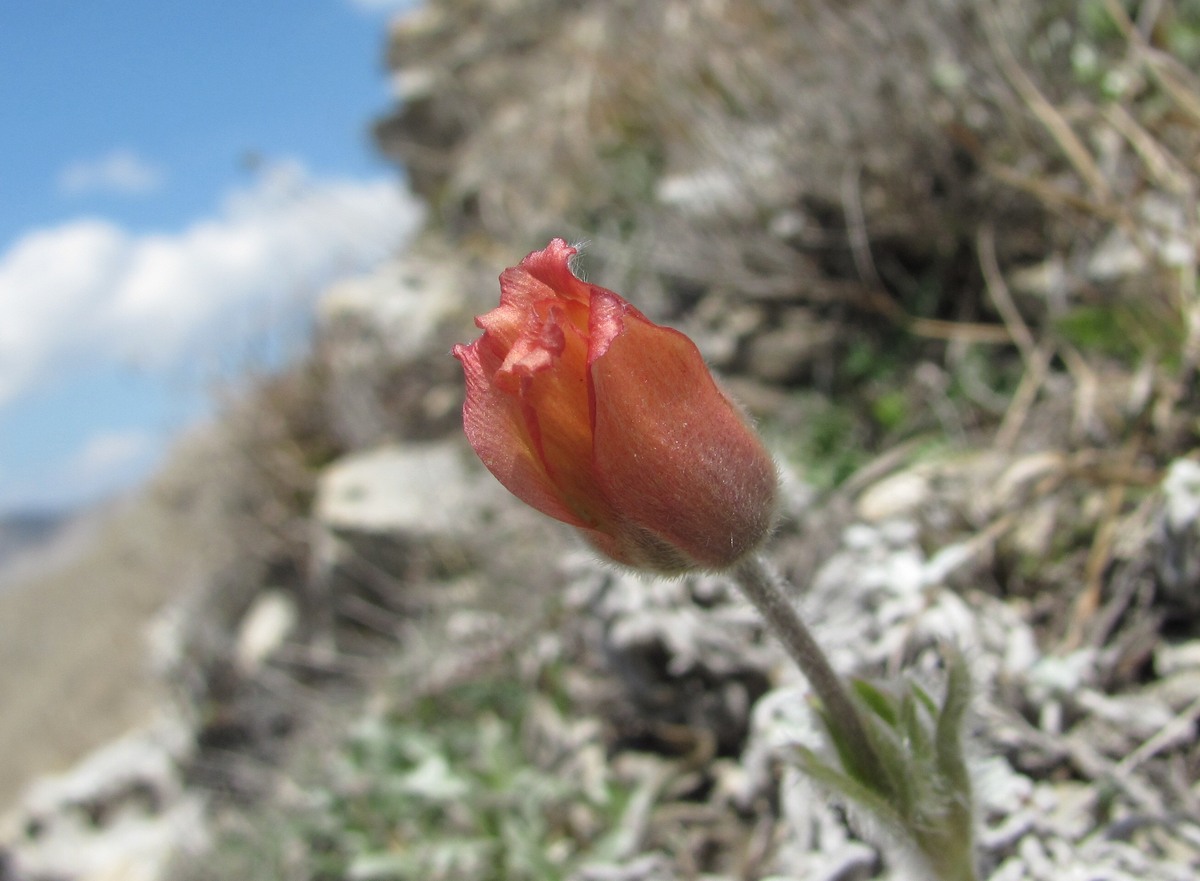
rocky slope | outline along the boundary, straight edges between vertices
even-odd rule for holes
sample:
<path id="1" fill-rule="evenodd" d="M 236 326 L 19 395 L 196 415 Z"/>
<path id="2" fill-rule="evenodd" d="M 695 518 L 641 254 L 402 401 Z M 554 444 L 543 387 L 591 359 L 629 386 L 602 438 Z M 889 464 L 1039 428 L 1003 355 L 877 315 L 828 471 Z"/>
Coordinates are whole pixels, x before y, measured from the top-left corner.
<path id="1" fill-rule="evenodd" d="M 1196 367 L 1200 360 L 1200 300 L 1195 289 L 1200 101 L 1186 38 L 1200 29 L 1185 4 L 1042 4 L 957 0 L 833 3 L 577 3 L 566 0 L 434 0 L 394 25 L 389 52 L 402 98 L 377 135 L 433 209 L 430 227 L 409 254 L 326 297 L 311 359 L 257 385 L 176 473 L 153 491 L 156 506 L 205 538 L 209 555 L 192 589 L 159 620 L 159 663 L 186 736 L 160 738 L 165 758 L 88 794 L 64 784 L 22 810 L 10 836 L 15 877 L 84 876 L 53 844 L 112 841 L 114 832 L 204 813 L 209 844 L 166 834 L 180 848 L 170 877 L 659 879 L 904 878 L 907 868 L 796 775 L 793 755 L 814 737 L 804 684 L 727 582 L 714 576 L 655 582 L 598 567 L 564 532 L 508 498 L 479 467 L 459 436 L 460 377 L 446 350 L 496 298 L 495 274 L 555 234 L 588 240 L 582 267 L 654 317 L 687 329 L 757 419 L 784 469 L 787 504 L 770 552 L 841 671 L 890 682 L 907 674 L 941 693 L 940 646 L 950 640 L 967 648 L 976 691 L 969 727 L 986 877 L 1191 879 L 1200 867 L 1200 661 Z M 147 878 L 161 872 L 166 845 L 142 863 Z"/>
<path id="2" fill-rule="evenodd" d="M 12 562 L 13 558 L 45 546 L 61 528 L 63 518 L 49 513 L 30 513 L 0 516 L 0 572 Z"/>

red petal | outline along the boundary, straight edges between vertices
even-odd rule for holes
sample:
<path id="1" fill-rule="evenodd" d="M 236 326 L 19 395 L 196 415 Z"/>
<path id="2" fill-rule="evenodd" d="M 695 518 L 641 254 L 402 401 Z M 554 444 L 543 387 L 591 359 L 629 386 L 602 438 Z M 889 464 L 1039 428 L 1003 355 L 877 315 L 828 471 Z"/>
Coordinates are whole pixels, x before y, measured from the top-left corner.
<path id="1" fill-rule="evenodd" d="M 500 305 L 483 315 L 476 318 L 475 323 L 489 335 L 492 345 L 499 351 L 509 351 L 518 341 L 537 312 L 539 303 L 553 302 L 556 298 L 555 292 L 519 268 L 508 268 L 500 275 L 501 297 Z"/>
<path id="2" fill-rule="evenodd" d="M 562 238 L 554 238 L 544 250 L 532 252 L 521 261 L 517 270 L 523 270 L 533 278 L 550 288 L 561 296 L 572 299 L 584 304 L 589 303 L 592 286 L 576 277 L 570 267 L 570 258 L 577 254 L 577 249 L 568 245 Z"/>
<path id="3" fill-rule="evenodd" d="M 463 409 L 464 429 L 470 443 L 485 466 L 511 492 L 532 507 L 558 520 L 580 527 L 585 525 L 566 505 L 538 457 L 536 445 L 525 422 L 520 399 L 500 388 L 493 381 L 501 365 L 500 360 L 485 343 L 486 337 L 468 346 L 456 345 L 452 353 L 463 364 L 467 393 Z"/>
<path id="4" fill-rule="evenodd" d="M 771 522 L 776 481 L 774 464 L 756 436 L 715 383 L 695 345 L 682 333 L 655 325 L 615 295 L 597 288 L 593 298 L 593 319 L 612 336 L 591 365 L 595 399 L 594 460 L 599 482 L 618 514 L 687 555 L 698 565 L 719 568 L 729 565 L 760 542 Z"/>

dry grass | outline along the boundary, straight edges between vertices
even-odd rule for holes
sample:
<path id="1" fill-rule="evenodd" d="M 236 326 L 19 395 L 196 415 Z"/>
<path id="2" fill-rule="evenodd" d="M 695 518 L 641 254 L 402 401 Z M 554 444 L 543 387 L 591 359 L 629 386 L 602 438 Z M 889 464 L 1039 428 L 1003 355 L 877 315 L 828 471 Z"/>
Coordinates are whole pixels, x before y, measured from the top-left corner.
<path id="1" fill-rule="evenodd" d="M 1103 0 L 1108 26 L 1083 38 L 1099 56 L 1100 81 L 1094 88 L 1078 87 L 1056 102 L 1029 76 L 1006 36 L 999 5 L 987 16 L 989 43 L 1011 91 L 1011 114 L 1023 120 L 1032 138 L 1021 155 L 1039 157 L 1037 170 L 1018 172 L 1013 166 L 991 161 L 987 167 L 992 176 L 1035 195 L 1056 220 L 1057 231 L 1042 260 L 1078 269 L 1059 291 L 1045 291 L 1042 303 L 1026 295 L 1023 313 L 1014 303 L 994 255 L 991 228 L 983 227 L 978 250 L 989 292 L 1025 363 L 1023 376 L 993 442 L 1001 449 L 1011 449 L 1039 401 L 1062 394 L 1063 384 L 1050 385 L 1056 374 L 1069 380 L 1072 419 L 1057 432 L 1035 442 L 1062 455 L 1064 462 L 1083 459 L 1104 463 L 1107 476 L 1099 481 L 1094 529 L 1062 627 L 1060 649 L 1105 642 L 1129 600 L 1110 587 L 1118 536 L 1144 529 L 1143 486 L 1157 483 L 1164 465 L 1196 444 L 1195 399 L 1191 391 L 1200 361 L 1200 292 L 1197 288 L 1197 262 L 1200 257 L 1200 82 L 1164 48 L 1166 28 L 1179 20 L 1179 4 L 1168 2 L 1129 4 Z M 1084 270 L 1088 262 L 1119 246 L 1127 246 L 1131 262 L 1125 272 L 1104 275 Z M 1080 475 L 1054 475 L 1029 502 L 1032 506 L 1078 482 Z"/>

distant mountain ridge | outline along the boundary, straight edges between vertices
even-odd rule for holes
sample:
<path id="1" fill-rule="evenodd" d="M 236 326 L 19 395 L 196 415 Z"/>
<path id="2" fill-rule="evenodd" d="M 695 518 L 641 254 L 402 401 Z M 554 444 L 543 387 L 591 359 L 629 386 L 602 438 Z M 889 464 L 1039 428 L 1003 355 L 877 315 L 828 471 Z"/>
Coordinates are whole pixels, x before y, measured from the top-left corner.
<path id="1" fill-rule="evenodd" d="M 42 511 L 29 511 L 0 514 L 0 577 L 8 566 L 18 558 L 29 552 L 44 547 L 54 540 L 73 517 L 69 513 Z"/>

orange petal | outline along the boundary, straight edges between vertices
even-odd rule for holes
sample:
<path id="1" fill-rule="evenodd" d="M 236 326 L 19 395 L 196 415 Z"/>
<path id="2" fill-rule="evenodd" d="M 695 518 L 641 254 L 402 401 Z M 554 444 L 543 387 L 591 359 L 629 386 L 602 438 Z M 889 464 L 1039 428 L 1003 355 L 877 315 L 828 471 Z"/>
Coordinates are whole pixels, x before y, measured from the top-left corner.
<path id="1" fill-rule="evenodd" d="M 500 275 L 501 295 L 500 305 L 483 315 L 476 318 L 475 323 L 489 336 L 491 343 L 497 350 L 507 352 L 515 345 L 526 331 L 531 320 L 536 319 L 538 304 L 552 302 L 556 299 L 555 292 L 519 268 L 509 268 Z"/>
<path id="2" fill-rule="evenodd" d="M 556 519 L 578 527 L 586 525 L 567 506 L 539 458 L 534 440 L 526 423 L 520 399 L 496 385 L 494 379 L 501 365 L 500 359 L 485 343 L 487 336 L 468 346 L 456 345 L 452 353 L 463 365 L 467 391 L 463 412 L 464 428 L 468 440 L 485 466 L 508 490 L 532 507 Z"/>
<path id="3" fill-rule="evenodd" d="M 544 329 L 541 334 L 560 343 L 550 355 L 552 362 L 548 367 L 533 374 L 522 384 L 521 395 L 524 415 L 541 462 L 565 503 L 588 525 L 601 528 L 612 519 L 611 510 L 597 485 L 592 466 L 592 441 L 590 376 L 587 367 L 588 345 L 587 335 L 568 319 L 565 309 L 556 303 L 547 316 L 546 327 L 554 327 L 554 333 Z"/>

